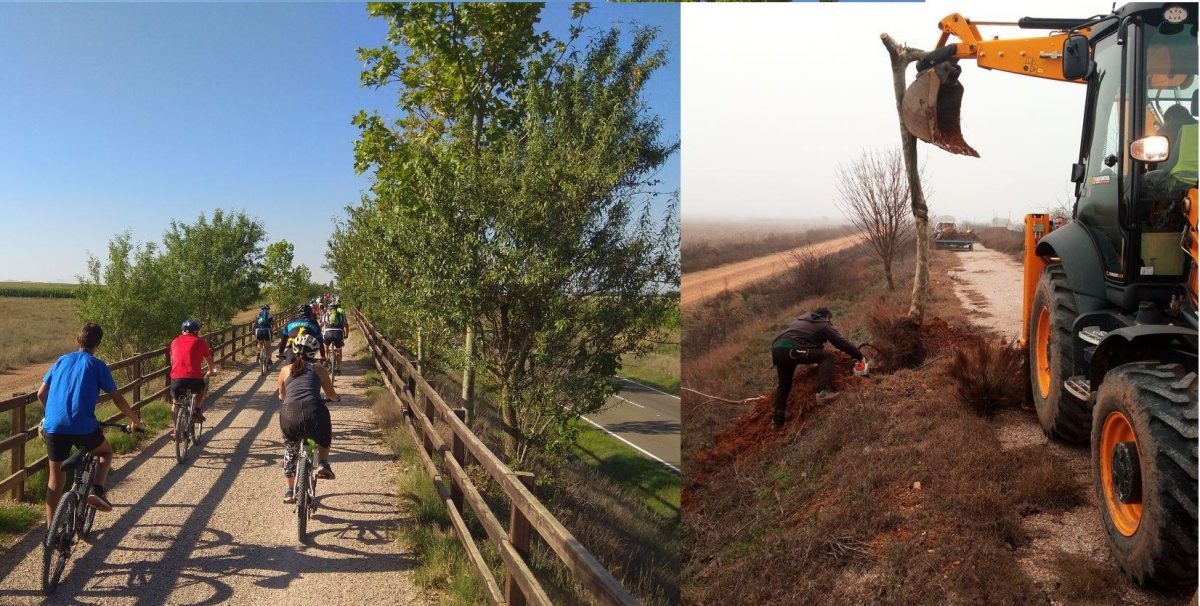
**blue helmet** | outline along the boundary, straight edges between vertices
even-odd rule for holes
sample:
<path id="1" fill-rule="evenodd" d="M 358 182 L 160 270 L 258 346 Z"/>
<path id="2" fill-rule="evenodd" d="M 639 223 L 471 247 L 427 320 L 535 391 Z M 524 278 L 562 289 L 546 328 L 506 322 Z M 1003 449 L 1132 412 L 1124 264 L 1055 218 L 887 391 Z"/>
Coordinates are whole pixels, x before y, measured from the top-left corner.
<path id="1" fill-rule="evenodd" d="M 182 330 L 185 332 L 189 332 L 194 333 L 198 332 L 200 328 L 200 324 L 196 321 L 189 319 L 182 322 Z"/>

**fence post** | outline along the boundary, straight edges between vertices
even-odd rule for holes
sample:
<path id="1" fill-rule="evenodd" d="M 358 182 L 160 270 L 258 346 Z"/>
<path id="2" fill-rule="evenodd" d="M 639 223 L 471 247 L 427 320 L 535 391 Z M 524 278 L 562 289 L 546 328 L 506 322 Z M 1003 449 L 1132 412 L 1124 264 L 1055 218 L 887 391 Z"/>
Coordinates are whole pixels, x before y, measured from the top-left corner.
<path id="1" fill-rule="evenodd" d="M 16 443 L 11 450 L 11 473 L 16 474 L 23 470 L 25 465 L 25 441 L 21 440 Z M 25 431 L 25 404 L 21 404 L 12 410 L 10 435 L 16 435 Z M 14 500 L 19 501 L 23 499 L 25 485 L 24 478 L 13 486 L 11 493 Z"/>
<path id="2" fill-rule="evenodd" d="M 473 325 L 468 325 L 465 340 L 465 353 L 466 359 L 463 371 L 462 387 L 461 396 L 464 407 L 468 410 L 473 411 L 474 375 L 474 370 L 473 366 L 475 355 L 475 334 Z"/>
<path id="3" fill-rule="evenodd" d="M 142 373 L 141 368 L 142 366 L 141 359 L 137 359 L 133 364 L 134 384 L 132 395 L 133 401 L 132 405 L 136 406 L 141 399 L 141 381 Z"/>
<path id="4" fill-rule="evenodd" d="M 171 402 L 171 398 L 169 390 L 171 380 L 170 377 L 170 350 L 169 346 L 164 354 L 165 366 L 168 370 L 168 372 L 164 374 L 164 387 L 168 389 L 163 393 L 163 401 L 169 403 Z"/>
<path id="5" fill-rule="evenodd" d="M 452 443 L 451 452 L 454 459 L 462 469 L 466 470 L 466 452 L 465 443 L 461 438 L 457 432 L 452 431 Z M 451 498 L 457 509 L 461 514 L 463 511 L 463 491 L 458 481 L 454 475 L 451 475 Z M 468 411 L 464 408 L 458 408 L 453 410 L 454 414 L 462 421 L 466 423 Z"/>
<path id="6" fill-rule="evenodd" d="M 528 520 L 515 504 L 510 503 L 511 510 L 508 539 L 524 560 L 528 562 L 528 557 L 530 545 L 531 527 Z M 526 598 L 510 570 L 506 574 L 505 593 L 508 606 L 525 606 Z M 534 474 L 527 472 L 513 472 L 526 488 L 532 490 L 534 486 Z"/>

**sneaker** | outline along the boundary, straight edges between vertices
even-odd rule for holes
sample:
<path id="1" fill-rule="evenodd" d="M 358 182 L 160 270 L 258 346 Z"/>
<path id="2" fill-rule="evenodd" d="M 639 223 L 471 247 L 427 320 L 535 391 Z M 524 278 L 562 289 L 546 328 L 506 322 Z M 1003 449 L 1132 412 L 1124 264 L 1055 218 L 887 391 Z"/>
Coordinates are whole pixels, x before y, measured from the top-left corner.
<path id="1" fill-rule="evenodd" d="M 201 410 L 195 409 L 192 413 L 193 422 L 198 422 L 202 423 L 206 421 L 206 420 Z"/>
<path id="2" fill-rule="evenodd" d="M 288 504 L 295 503 L 296 499 L 294 494 L 294 490 L 290 488 L 284 490 L 283 502 Z"/>
<path id="3" fill-rule="evenodd" d="M 825 389 L 817 392 L 817 402 L 827 402 L 839 396 L 839 392 L 831 389 Z"/>
<path id="4" fill-rule="evenodd" d="M 321 461 L 319 464 L 319 468 L 316 473 L 316 477 L 320 479 L 328 479 L 330 480 L 335 479 L 335 475 L 332 470 L 328 461 Z"/>
<path id="5" fill-rule="evenodd" d="M 103 486 L 96 484 L 93 488 L 87 499 L 89 505 L 95 507 L 98 511 L 107 512 L 111 511 L 113 507 L 106 497 L 106 491 Z"/>

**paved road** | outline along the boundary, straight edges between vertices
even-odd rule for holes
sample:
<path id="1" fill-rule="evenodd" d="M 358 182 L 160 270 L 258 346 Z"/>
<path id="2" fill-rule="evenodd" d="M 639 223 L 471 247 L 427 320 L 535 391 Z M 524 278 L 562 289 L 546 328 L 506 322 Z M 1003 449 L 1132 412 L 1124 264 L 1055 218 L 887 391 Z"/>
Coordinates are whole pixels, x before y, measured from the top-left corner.
<path id="1" fill-rule="evenodd" d="M 585 416 L 585 419 L 651 458 L 660 461 L 678 473 L 681 459 L 680 448 L 681 415 L 679 397 L 658 390 L 626 379 L 621 379 L 621 392 L 609 400 L 607 407 L 599 413 Z"/>
<path id="2" fill-rule="evenodd" d="M 120 457 L 109 483 L 115 511 L 97 515 L 92 545 L 79 544 L 51 603 L 122 605 L 207 604 L 327 605 L 334 604 L 424 604 L 408 572 L 414 561 L 391 538 L 392 531 L 403 522 L 391 483 L 394 461 L 375 426 L 361 376 L 368 366 L 347 356 L 346 375 L 337 382 L 345 400 L 331 405 L 334 427 L 332 463 L 338 479 L 321 483 L 316 518 L 309 524 L 310 546 L 297 545 L 293 507 L 282 503 L 282 442 L 278 426 L 274 374 L 262 378 L 249 362 L 218 375 L 217 401 L 208 408 L 209 421 L 198 458 L 187 465 L 176 465 L 172 443 L 161 435 L 140 452 Z M 0 557 L 0 604 L 41 604 L 40 585 L 42 530 L 40 526 Z M 361 348 L 361 338 L 350 341 L 349 350 Z"/>
<path id="3" fill-rule="evenodd" d="M 850 248 L 862 240 L 859 235 L 852 235 L 767 255 L 735 263 L 731 263 L 708 269 L 683 274 L 681 281 L 681 307 L 687 307 L 701 302 L 726 290 L 736 291 L 753 283 L 773 277 L 785 271 L 793 265 L 791 253 L 811 250 L 824 255 Z"/>

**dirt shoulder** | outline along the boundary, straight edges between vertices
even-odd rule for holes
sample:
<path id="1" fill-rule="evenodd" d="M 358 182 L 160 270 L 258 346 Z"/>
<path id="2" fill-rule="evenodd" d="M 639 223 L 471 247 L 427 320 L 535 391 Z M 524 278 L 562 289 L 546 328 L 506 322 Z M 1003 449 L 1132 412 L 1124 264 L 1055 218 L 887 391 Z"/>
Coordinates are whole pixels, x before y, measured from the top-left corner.
<path id="1" fill-rule="evenodd" d="M 81 544 L 73 554 L 56 595 L 89 603 L 120 604 L 259 604 L 426 603 L 409 576 L 413 557 L 400 549 L 391 534 L 403 522 L 392 486 L 394 459 L 374 423 L 362 376 L 368 365 L 351 357 L 363 345 L 358 337 L 349 342 L 343 376 L 337 379 L 343 402 L 331 404 L 334 433 L 331 461 L 338 479 L 320 483 L 317 515 L 309 524 L 310 545 L 297 544 L 293 508 L 282 502 L 282 449 L 275 382 L 279 364 L 265 377 L 249 362 L 227 369 L 216 378 L 215 398 L 206 407 L 209 421 L 197 457 L 184 466 L 175 462 L 172 442 L 163 434 L 132 455 L 120 456 L 109 482 L 115 511 L 98 515 L 91 544 Z M 39 604 L 42 527 L 38 527 L 0 557 L 0 594 L 5 604 Z"/>
<path id="2" fill-rule="evenodd" d="M 681 280 L 681 306 L 685 307 L 696 304 L 725 290 L 735 291 L 759 281 L 771 278 L 787 270 L 790 265 L 790 255 L 795 252 L 812 251 L 824 254 L 832 253 L 850 248 L 860 241 L 860 236 L 852 235 L 772 254 L 744 261 L 695 272 L 685 273 Z"/>

